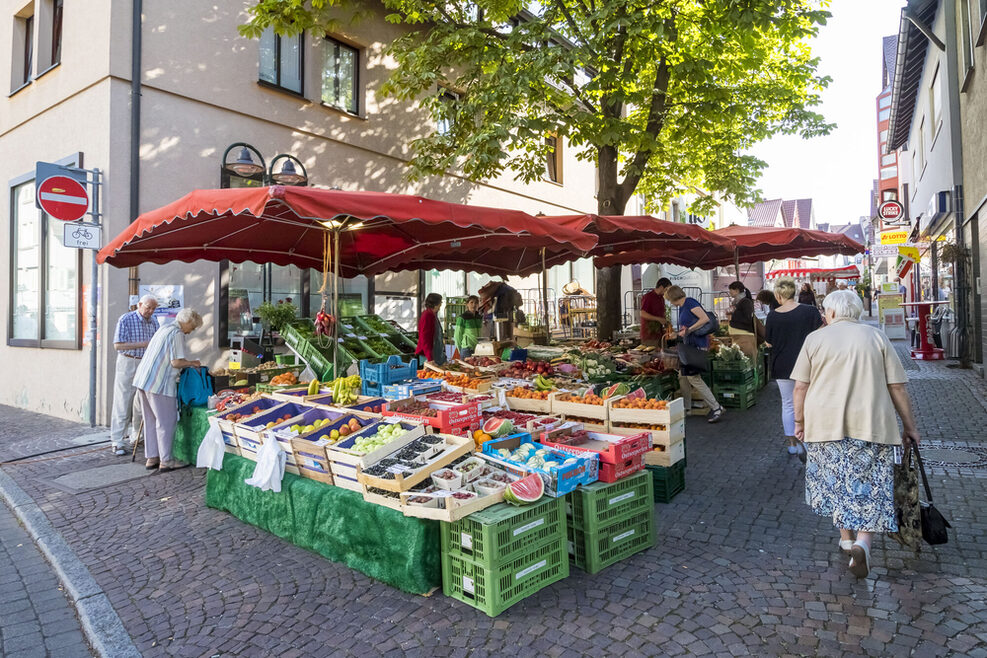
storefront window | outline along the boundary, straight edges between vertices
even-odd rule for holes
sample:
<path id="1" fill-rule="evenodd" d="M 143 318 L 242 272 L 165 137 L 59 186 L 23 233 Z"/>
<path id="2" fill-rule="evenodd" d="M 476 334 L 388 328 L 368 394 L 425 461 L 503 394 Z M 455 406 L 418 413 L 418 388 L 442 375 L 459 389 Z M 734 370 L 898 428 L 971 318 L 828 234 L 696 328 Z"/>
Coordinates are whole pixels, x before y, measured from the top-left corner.
<path id="1" fill-rule="evenodd" d="M 303 271 L 296 267 L 246 262 L 244 263 L 227 263 L 229 276 L 226 317 L 227 321 L 226 334 L 227 340 L 235 336 L 260 336 L 261 324 L 253 321 L 258 307 L 265 301 L 290 301 L 302 312 L 301 302 L 303 291 Z"/>
<path id="2" fill-rule="evenodd" d="M 80 345 L 78 324 L 80 291 L 79 273 L 81 258 L 80 250 L 66 248 L 62 243 L 64 223 L 49 218 L 34 206 L 35 185 L 32 179 L 10 188 L 11 228 L 11 289 L 8 343 L 17 346 L 79 349 Z"/>
<path id="3" fill-rule="evenodd" d="M 365 276 L 361 275 L 350 279 L 340 279 L 339 300 L 340 314 L 344 316 L 362 315 L 368 313 L 367 297 L 368 293 L 368 281 Z M 315 269 L 309 270 L 310 284 L 309 303 L 310 315 L 315 315 L 321 307 L 321 293 L 318 292 L 322 285 L 322 271 Z M 327 287 L 327 296 L 328 298 L 331 284 L 331 274 Z"/>

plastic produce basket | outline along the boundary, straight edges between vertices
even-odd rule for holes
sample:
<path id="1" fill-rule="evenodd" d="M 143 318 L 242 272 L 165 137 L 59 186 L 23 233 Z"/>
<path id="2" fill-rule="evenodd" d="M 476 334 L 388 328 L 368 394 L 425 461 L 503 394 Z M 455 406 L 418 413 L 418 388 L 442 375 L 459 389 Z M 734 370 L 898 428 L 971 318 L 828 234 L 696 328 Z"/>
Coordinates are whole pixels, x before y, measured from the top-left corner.
<path id="1" fill-rule="evenodd" d="M 647 466 L 646 470 L 652 475 L 654 498 L 655 502 L 668 503 L 685 488 L 685 461 L 681 460 L 669 467 L 655 466 Z"/>
<path id="2" fill-rule="evenodd" d="M 753 368 L 753 362 L 749 360 L 742 360 L 742 359 L 727 361 L 715 358 L 710 361 L 713 371 L 741 371 Z"/>
<path id="3" fill-rule="evenodd" d="M 390 356 L 384 363 L 372 363 L 367 360 L 359 361 L 360 375 L 363 382 L 387 385 L 416 378 L 418 365 L 416 359 L 406 363 L 397 356 Z"/>
<path id="4" fill-rule="evenodd" d="M 724 385 L 713 385 L 713 395 L 727 408 L 747 409 L 754 406 L 757 400 L 757 387 L 755 382 L 751 382 L 747 384 L 730 386 Z"/>
<path id="5" fill-rule="evenodd" d="M 714 384 L 734 385 L 741 386 L 752 384 L 756 386 L 757 378 L 757 372 L 755 367 L 751 366 L 748 370 L 714 370 L 713 375 Z"/>
<path id="6" fill-rule="evenodd" d="M 480 610 L 491 617 L 495 617 L 513 605 L 548 585 L 569 577 L 569 561 L 566 548 L 567 542 L 564 537 L 559 537 L 542 546 L 535 546 L 523 554 L 496 567 L 490 567 L 458 555 L 442 553 L 442 569 L 443 591 L 445 595 L 463 602 Z"/>
<path id="7" fill-rule="evenodd" d="M 636 553 L 653 547 L 656 541 L 653 510 L 649 509 L 636 515 L 615 522 L 596 531 L 584 531 L 573 527 L 569 528 L 569 551 L 574 565 L 590 574 L 595 574 L 607 567 Z"/>
<path id="8" fill-rule="evenodd" d="M 455 522 L 441 524 L 442 553 L 454 554 L 491 567 L 512 560 L 536 547 L 566 536 L 566 521 L 564 500 L 560 498 L 544 498 L 539 503 L 524 507 L 501 504 L 476 512 Z"/>
<path id="9" fill-rule="evenodd" d="M 567 506 L 572 526 L 584 531 L 596 531 L 619 520 L 651 510 L 654 504 L 653 495 L 653 475 L 646 470 L 611 484 L 597 483 L 581 487 L 570 494 L 567 501 Z"/>

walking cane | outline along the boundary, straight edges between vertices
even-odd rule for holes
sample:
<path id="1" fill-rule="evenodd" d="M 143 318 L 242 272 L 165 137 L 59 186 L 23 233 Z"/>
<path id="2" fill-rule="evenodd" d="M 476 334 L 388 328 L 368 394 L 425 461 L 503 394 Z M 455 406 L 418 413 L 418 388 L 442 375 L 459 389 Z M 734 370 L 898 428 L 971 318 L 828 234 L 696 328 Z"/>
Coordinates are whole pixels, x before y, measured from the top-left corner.
<path id="1" fill-rule="evenodd" d="M 132 457 L 131 459 L 132 463 L 135 462 L 136 458 L 137 451 L 142 437 L 144 426 L 144 419 L 142 418 L 141 422 L 138 428 L 135 439 L 133 443 Z"/>

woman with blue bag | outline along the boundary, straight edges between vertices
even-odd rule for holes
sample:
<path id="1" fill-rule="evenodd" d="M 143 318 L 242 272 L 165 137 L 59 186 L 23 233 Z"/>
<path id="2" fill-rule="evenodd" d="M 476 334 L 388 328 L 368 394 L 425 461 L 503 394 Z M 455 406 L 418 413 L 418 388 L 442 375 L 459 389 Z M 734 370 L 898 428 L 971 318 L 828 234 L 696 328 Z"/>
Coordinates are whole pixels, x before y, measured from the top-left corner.
<path id="1" fill-rule="evenodd" d="M 680 377 L 680 388 L 687 408 L 691 408 L 692 389 L 699 393 L 711 410 L 707 417 L 707 423 L 717 423 L 724 414 L 724 407 L 718 402 L 701 375 L 709 366 L 704 354 L 709 349 L 709 335 L 718 329 L 718 321 L 715 316 L 706 312 L 698 301 L 686 295 L 680 286 L 670 286 L 665 293 L 665 299 L 678 308 L 679 336 L 682 340 L 679 352 L 682 363 Z"/>

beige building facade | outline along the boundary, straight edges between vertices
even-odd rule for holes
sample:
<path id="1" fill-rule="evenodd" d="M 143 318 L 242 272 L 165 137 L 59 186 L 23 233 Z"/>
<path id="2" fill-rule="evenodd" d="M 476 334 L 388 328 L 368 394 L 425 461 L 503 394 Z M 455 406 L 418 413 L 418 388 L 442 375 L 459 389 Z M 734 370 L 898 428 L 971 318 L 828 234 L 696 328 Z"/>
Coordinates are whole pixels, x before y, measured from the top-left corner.
<path id="1" fill-rule="evenodd" d="M 525 185 L 508 175 L 489 181 L 471 181 L 454 172 L 412 184 L 405 179 L 412 141 L 432 130 L 435 122 L 417 105 L 381 98 L 378 91 L 395 64 L 384 51 L 402 29 L 384 22 L 382 12 L 348 25 L 346 33 L 251 40 L 237 33 L 252 2 L 227 0 L 207 5 L 191 0 L 143 3 L 140 58 L 139 159 L 131 159 L 133 3 L 107 0 L 65 3 L 60 0 L 1 0 L 6 29 L 0 29 L 0 63 L 11 72 L 9 96 L 0 102 L 0 179 L 7 180 L 0 243 L 10 262 L 0 301 L 6 331 L 0 354 L 7 372 L 0 387 L 0 402 L 74 420 L 89 420 L 89 340 L 86 322 L 92 253 L 63 247 L 60 224 L 34 208 L 34 170 L 36 161 L 59 162 L 103 171 L 104 244 L 131 223 L 131 182 L 136 172 L 138 212 L 160 207 L 194 189 L 220 187 L 223 152 L 234 142 L 248 142 L 269 161 L 277 154 L 290 154 L 304 164 L 311 185 L 423 195 L 443 200 L 556 214 L 594 211 L 595 172 L 592 163 L 580 162 L 564 143 L 545 180 Z M 217 366 L 226 360 L 230 289 L 249 289 L 253 299 L 262 285 L 271 298 L 303 296 L 319 287 L 316 279 L 294 269 L 203 262 L 140 266 L 139 285 L 181 285 L 185 305 L 201 312 L 206 325 L 189 337 L 188 346 L 202 362 Z M 107 424 L 115 357 L 112 342 L 116 321 L 129 307 L 129 270 L 101 265 L 96 283 L 98 294 L 96 423 Z M 381 303 L 387 293 L 415 293 L 419 276 L 406 273 L 347 284 L 368 307 Z"/>

